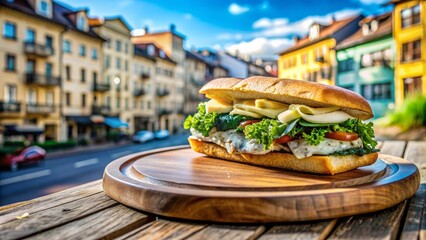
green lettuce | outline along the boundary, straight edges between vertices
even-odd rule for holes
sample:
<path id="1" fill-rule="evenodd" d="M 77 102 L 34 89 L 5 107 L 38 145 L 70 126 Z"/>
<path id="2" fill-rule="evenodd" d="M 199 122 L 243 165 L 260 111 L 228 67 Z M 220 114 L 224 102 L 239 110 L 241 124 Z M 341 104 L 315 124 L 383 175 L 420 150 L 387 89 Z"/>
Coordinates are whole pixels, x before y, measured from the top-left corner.
<path id="1" fill-rule="evenodd" d="M 199 132 L 204 136 L 207 137 L 212 129 L 216 126 L 216 120 L 219 114 L 215 113 L 206 113 L 205 104 L 206 103 L 200 103 L 198 106 L 198 112 L 194 114 L 194 116 L 189 115 L 185 120 L 184 123 L 184 129 L 188 129 L 193 128 Z"/>
<path id="2" fill-rule="evenodd" d="M 255 139 L 258 143 L 263 144 L 265 150 L 268 149 L 275 139 L 281 137 L 286 129 L 287 125 L 282 123 L 277 120 L 273 119 L 263 119 L 262 121 L 246 126 L 243 131 L 247 139 Z"/>

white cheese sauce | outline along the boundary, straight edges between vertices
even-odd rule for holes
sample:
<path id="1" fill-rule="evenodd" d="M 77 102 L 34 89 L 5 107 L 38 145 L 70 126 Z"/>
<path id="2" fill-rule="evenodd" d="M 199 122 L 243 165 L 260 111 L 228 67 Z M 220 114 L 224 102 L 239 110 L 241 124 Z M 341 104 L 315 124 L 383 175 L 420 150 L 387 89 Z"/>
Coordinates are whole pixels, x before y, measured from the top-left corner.
<path id="1" fill-rule="evenodd" d="M 358 148 L 363 147 L 362 140 L 359 138 L 353 141 L 342 141 L 325 138 L 320 144 L 315 146 L 309 145 L 307 141 L 303 140 L 297 140 L 291 141 L 287 143 L 293 154 L 299 159 L 307 157 L 314 155 L 328 155 L 337 151 L 345 150 L 353 148 Z"/>

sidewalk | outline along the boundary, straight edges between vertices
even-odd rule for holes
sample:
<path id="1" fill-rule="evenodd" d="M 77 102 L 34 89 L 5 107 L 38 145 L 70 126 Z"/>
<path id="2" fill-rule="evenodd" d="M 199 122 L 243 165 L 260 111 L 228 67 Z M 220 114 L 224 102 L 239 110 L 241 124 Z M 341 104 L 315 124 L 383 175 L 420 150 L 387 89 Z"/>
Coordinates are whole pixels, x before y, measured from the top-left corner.
<path id="1" fill-rule="evenodd" d="M 124 140 L 117 143 L 94 144 L 93 145 L 85 146 L 78 146 L 74 148 L 66 150 L 58 150 L 57 152 L 53 152 L 47 153 L 47 158 L 52 158 L 65 156 L 69 156 L 69 155 L 74 153 L 89 152 L 102 150 L 107 149 L 109 149 L 113 147 L 119 147 L 129 145 L 132 143 L 128 140 Z"/>

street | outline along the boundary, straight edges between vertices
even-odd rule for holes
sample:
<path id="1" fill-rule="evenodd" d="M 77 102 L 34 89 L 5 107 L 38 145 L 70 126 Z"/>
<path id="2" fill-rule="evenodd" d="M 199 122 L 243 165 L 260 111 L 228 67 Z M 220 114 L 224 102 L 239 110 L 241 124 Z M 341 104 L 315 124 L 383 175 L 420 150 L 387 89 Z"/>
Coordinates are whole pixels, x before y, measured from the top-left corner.
<path id="1" fill-rule="evenodd" d="M 184 145 L 188 144 L 187 139 L 188 135 L 184 134 L 169 137 L 168 139 L 155 140 L 147 143 L 137 144 L 128 144 L 115 147 L 110 149 L 98 150 L 86 150 L 58 157 L 51 157 L 47 156 L 45 163 L 41 165 L 22 168 L 15 172 L 6 171 L 2 171 L 0 177 L 0 206 L 21 201 L 25 201 L 34 198 L 66 189 L 75 186 L 102 178 L 103 171 L 107 164 L 113 160 L 126 155 L 142 151 L 171 146 Z"/>

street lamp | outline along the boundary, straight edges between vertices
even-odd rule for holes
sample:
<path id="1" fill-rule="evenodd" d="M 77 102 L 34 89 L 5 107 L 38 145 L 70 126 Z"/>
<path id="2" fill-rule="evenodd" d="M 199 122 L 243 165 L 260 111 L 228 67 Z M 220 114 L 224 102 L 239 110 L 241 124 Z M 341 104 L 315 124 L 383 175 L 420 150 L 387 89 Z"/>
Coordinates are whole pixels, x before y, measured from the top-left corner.
<path id="1" fill-rule="evenodd" d="M 121 81 L 122 80 L 118 77 L 115 77 L 113 80 L 113 81 L 116 86 L 116 90 L 118 90 L 119 85 Z"/>

